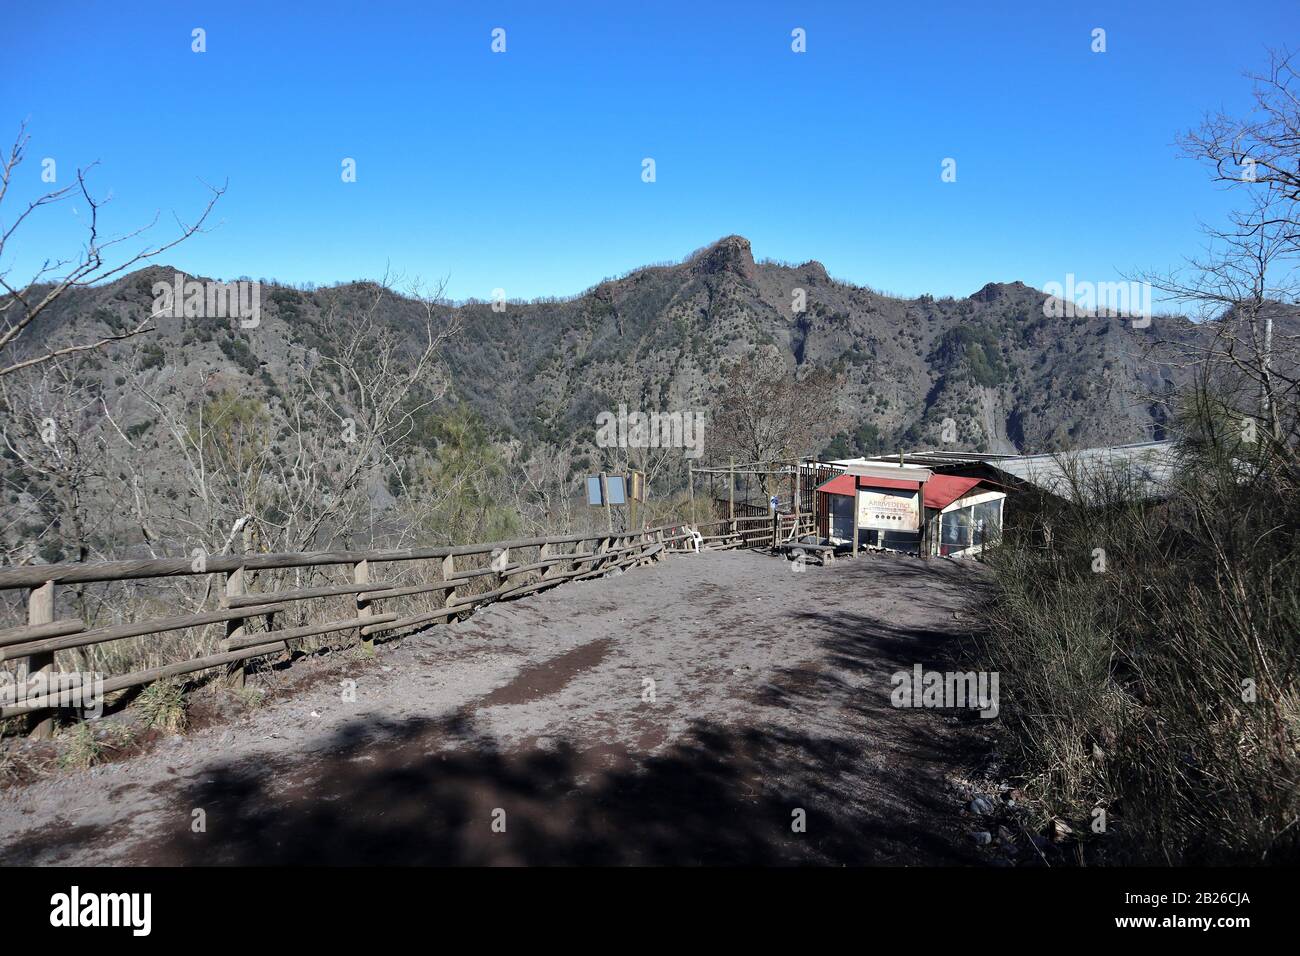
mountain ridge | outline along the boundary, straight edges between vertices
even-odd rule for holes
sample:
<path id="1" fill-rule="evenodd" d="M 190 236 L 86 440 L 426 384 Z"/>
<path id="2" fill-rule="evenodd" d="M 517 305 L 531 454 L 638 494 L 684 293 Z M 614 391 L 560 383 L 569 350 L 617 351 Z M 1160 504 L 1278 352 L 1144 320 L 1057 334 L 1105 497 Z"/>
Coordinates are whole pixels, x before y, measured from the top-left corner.
<path id="1" fill-rule="evenodd" d="M 1046 294 L 1019 281 L 987 283 L 964 299 L 898 298 L 831 278 L 816 259 L 793 265 L 755 259 L 749 239 L 729 234 L 675 264 L 646 266 L 597 284 L 572 298 L 523 302 L 439 304 L 436 313 L 463 326 L 445 349 L 454 400 L 465 403 L 497 434 L 520 440 L 589 445 L 596 411 L 620 404 L 664 411 L 712 406 L 725 362 L 755 349 L 774 350 L 793 375 L 818 367 L 843 378 L 838 405 L 846 427 L 824 450 L 853 454 L 918 444 L 940 445 L 945 418 L 956 424 L 955 450 L 1038 451 L 1139 440 L 1161 434 L 1165 421 L 1156 399 L 1184 381 L 1182 370 L 1152 352 L 1200 337 L 1195 324 L 1180 316 L 1160 316 L 1144 331 L 1121 319 L 1086 316 L 1054 320 L 1043 314 Z M 256 330 L 199 318 L 164 319 L 149 336 L 108 347 L 110 365 L 146 351 L 153 368 L 172 369 L 176 388 L 206 388 L 215 380 L 256 395 L 288 372 L 289 347 L 312 347 L 314 328 L 354 309 L 378 286 L 365 280 L 316 289 L 263 283 L 263 324 Z M 154 264 L 103 286 L 72 291 L 53 310 L 42 338 L 55 341 L 143 313 L 152 284 L 180 271 Z M 415 342 L 420 328 L 420 304 L 396 293 L 383 302 L 375 319 Z"/>

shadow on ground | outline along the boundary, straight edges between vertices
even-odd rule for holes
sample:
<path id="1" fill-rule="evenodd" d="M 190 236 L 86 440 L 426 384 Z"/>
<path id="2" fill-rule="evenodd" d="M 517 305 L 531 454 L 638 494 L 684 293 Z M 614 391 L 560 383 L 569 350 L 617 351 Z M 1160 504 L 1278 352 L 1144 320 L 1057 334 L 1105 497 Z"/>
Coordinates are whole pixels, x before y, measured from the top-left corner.
<path id="1" fill-rule="evenodd" d="M 214 770 L 200 784 L 175 791 L 168 837 L 140 846 L 137 863 L 164 864 L 738 864 L 970 862 L 951 836 L 882 817 L 869 809 L 842 806 L 826 774 L 838 766 L 850 771 L 859 750 L 843 741 L 757 728 L 738 731 L 702 724 L 665 753 L 641 759 L 606 746 L 579 751 L 567 743 L 505 754 L 475 734 L 472 719 L 458 717 L 443 721 L 419 721 L 340 734 L 329 754 L 304 766 L 234 765 Z M 940 798 L 926 779 L 904 798 L 927 804 Z M 192 809 L 205 811 L 206 833 L 191 832 Z M 792 832 L 794 809 L 806 810 L 807 832 Z M 504 811 L 505 833 L 492 829 L 499 812 Z M 903 779 L 890 782 L 893 793 L 912 784 Z"/>
<path id="2" fill-rule="evenodd" d="M 891 708 L 888 675 L 917 661 L 931 667 L 944 661 L 952 633 L 897 627 L 867 615 L 833 609 L 822 612 L 792 611 L 764 623 L 791 638 L 792 662 L 743 687 L 724 677 L 708 693 L 747 699 L 728 721 L 696 720 L 665 749 L 650 754 L 614 727 L 584 727 L 544 740 L 504 744 L 490 736 L 477 710 L 491 703 L 483 697 L 446 718 L 349 723 L 308 752 L 277 760 L 235 761 L 209 766 L 194 777 L 155 788 L 162 811 L 147 835 L 133 834 L 128 862 L 154 865 L 537 864 L 965 864 L 982 862 L 964 838 L 944 773 L 969 760 L 972 736 L 931 712 Z M 3 851 L 6 863 L 51 858 L 51 843 L 122 840 L 122 831 L 94 834 L 47 829 L 30 833 Z M 634 722 L 654 726 L 658 717 L 649 706 Z M 807 816 L 804 833 L 791 827 L 800 809 Z M 195 810 L 202 810 L 204 829 L 194 833 Z"/>
<path id="3" fill-rule="evenodd" d="M 818 665 L 783 670 L 757 692 L 761 703 L 797 714 L 835 708 L 834 732 L 822 734 L 771 723 L 739 727 L 699 721 L 667 751 L 646 757 L 614 742 L 579 749 L 570 741 L 505 751 L 478 729 L 471 709 L 444 720 L 348 727 L 305 766 L 226 766 L 176 795 L 178 836 L 147 849 L 148 862 L 187 864 L 332 864 L 892 864 L 976 862 L 956 827 L 936 829 L 933 821 L 952 817 L 954 803 L 942 784 L 942 771 L 964 760 L 960 736 L 935 734 L 934 714 L 896 711 L 888 705 L 886 672 L 919 658 L 930 667 L 952 635 L 890 627 L 865 615 L 832 612 L 796 615 L 789 625 L 812 631 L 825 659 Z M 883 770 L 864 758 L 886 733 L 892 758 Z M 188 832 L 193 807 L 206 810 L 207 833 Z M 848 676 L 868 674 L 882 691 L 864 694 Z M 806 833 L 791 830 L 796 808 L 806 812 Z M 494 832 L 493 824 L 503 810 L 506 832 Z"/>

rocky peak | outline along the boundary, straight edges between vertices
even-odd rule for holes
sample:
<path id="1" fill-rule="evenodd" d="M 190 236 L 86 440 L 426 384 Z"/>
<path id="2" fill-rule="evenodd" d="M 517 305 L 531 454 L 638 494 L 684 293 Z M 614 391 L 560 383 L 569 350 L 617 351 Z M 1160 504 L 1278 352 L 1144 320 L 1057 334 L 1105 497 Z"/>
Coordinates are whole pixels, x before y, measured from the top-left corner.
<path id="1" fill-rule="evenodd" d="M 984 302 L 992 302 L 1005 297 L 1014 297 L 1029 291 L 1029 287 L 1022 282 L 1018 280 L 1010 283 L 997 283 L 991 282 L 969 297 L 972 300 Z"/>
<path id="2" fill-rule="evenodd" d="M 721 239 L 702 252 L 694 259 L 693 266 L 694 271 L 701 274 L 715 274 L 730 271 L 751 279 L 755 275 L 755 266 L 750 241 L 736 234 Z"/>

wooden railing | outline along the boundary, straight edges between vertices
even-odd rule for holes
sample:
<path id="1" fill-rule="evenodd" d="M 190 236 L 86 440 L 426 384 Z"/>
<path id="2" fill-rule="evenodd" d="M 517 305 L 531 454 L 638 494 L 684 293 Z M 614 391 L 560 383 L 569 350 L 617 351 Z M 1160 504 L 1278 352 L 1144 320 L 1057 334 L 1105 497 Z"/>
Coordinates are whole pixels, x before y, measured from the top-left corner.
<path id="1" fill-rule="evenodd" d="M 813 514 L 794 515 L 769 513 L 729 518 L 696 525 L 707 544 L 716 549 L 731 548 L 749 548 L 762 549 L 773 548 L 802 536 L 816 533 L 816 520 Z"/>
<path id="2" fill-rule="evenodd" d="M 657 560 L 664 553 L 683 550 L 691 535 L 678 524 L 621 535 L 568 535 L 424 549 L 224 555 L 193 561 L 181 558 L 54 564 L 0 568 L 0 591 L 26 589 L 27 624 L 0 630 L 0 662 L 15 661 L 20 676 L 54 671 L 55 653 L 139 637 L 225 624 L 218 652 L 102 679 L 102 694 L 224 666 L 235 684 L 242 684 L 245 666 L 253 659 L 284 652 L 307 637 L 356 631 L 359 642 L 370 646 L 376 634 L 448 622 L 482 605 Z M 103 582 L 149 581 L 201 575 L 213 576 L 218 606 L 186 613 L 91 627 L 77 617 L 57 617 L 57 589 Z M 315 568 L 350 567 L 351 582 L 261 591 L 252 590 L 258 573 Z M 303 602 L 350 596 L 355 600 L 352 614 L 277 630 L 277 616 Z M 0 706 L 0 719 L 50 710 L 60 704 L 57 693 L 19 697 Z M 410 582 L 378 579 L 377 566 L 414 566 L 426 561 L 425 573 Z M 416 595 L 433 606 L 395 610 L 399 603 Z M 48 717 L 35 729 L 43 736 L 51 725 Z M 471 566 L 471 558 L 490 558 L 487 566 Z M 263 626 L 257 631 L 249 625 L 258 618 Z"/>

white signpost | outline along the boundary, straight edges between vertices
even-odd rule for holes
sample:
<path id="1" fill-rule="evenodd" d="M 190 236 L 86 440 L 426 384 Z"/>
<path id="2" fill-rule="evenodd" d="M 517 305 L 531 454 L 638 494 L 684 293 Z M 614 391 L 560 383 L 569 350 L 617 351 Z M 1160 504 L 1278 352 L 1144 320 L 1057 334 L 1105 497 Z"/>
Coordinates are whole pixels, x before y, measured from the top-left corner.
<path id="1" fill-rule="evenodd" d="M 918 491 L 857 489 L 857 524 L 860 529 L 884 531 L 915 532 L 919 530 Z"/>
<path id="2" fill-rule="evenodd" d="M 846 468 L 846 474 L 854 476 L 855 494 L 853 514 L 853 555 L 858 553 L 860 531 L 866 530 L 920 533 L 923 540 L 923 505 L 925 484 L 932 476 L 930 469 L 874 464 L 850 465 Z M 916 482 L 917 488 L 894 488 L 894 484 Z M 926 555 L 925 541 L 921 540 L 917 553 L 924 559 Z"/>

